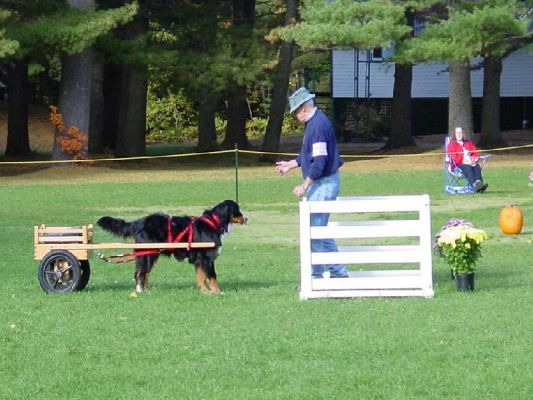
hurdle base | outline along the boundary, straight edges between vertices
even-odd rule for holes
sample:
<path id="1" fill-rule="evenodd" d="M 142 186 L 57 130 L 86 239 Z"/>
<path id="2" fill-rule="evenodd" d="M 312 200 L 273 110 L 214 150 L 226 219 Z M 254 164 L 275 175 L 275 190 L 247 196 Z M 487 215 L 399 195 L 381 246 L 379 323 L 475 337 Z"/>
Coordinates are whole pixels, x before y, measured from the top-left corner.
<path id="1" fill-rule="evenodd" d="M 419 270 L 384 270 L 380 271 L 350 271 L 348 278 L 315 278 L 310 280 L 310 285 L 304 285 L 300 292 L 300 299 L 304 300 L 315 298 L 337 298 L 360 297 L 419 297 L 430 298 L 434 297 L 434 291 L 432 287 L 427 287 L 424 284 L 425 280 Z"/>

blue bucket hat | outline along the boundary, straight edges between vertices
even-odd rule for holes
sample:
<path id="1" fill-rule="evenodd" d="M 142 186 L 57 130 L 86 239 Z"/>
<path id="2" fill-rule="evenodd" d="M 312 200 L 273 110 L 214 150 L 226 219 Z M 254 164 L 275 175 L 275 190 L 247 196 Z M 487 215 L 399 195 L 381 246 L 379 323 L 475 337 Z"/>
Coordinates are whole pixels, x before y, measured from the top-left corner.
<path id="1" fill-rule="evenodd" d="M 295 111 L 303 104 L 311 99 L 315 98 L 315 94 L 311 93 L 307 88 L 301 87 L 292 94 L 289 98 L 290 113 L 292 114 Z"/>

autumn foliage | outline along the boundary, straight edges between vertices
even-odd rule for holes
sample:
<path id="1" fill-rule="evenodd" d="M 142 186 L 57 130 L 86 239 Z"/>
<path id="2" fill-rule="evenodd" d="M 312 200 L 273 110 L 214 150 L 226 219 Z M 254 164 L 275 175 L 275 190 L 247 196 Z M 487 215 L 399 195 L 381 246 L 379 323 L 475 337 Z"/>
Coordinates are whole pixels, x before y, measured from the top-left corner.
<path id="1" fill-rule="evenodd" d="M 73 126 L 66 128 L 61 114 L 58 112 L 58 108 L 54 106 L 50 106 L 51 113 L 50 116 L 50 120 L 60 134 L 56 139 L 57 144 L 59 145 L 62 153 L 70 155 L 74 159 L 87 159 L 86 149 L 87 135 L 80 132 L 77 127 Z"/>

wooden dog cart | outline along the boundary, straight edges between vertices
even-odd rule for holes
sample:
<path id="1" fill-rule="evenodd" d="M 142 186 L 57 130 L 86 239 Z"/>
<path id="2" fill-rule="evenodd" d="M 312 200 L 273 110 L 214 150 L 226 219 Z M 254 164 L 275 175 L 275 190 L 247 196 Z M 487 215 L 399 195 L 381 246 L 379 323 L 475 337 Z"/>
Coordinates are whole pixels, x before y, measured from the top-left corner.
<path id="1" fill-rule="evenodd" d="M 91 272 L 89 258 L 94 250 L 121 249 L 139 250 L 144 249 L 184 249 L 188 247 L 193 248 L 215 248 L 214 242 L 173 243 L 93 243 L 93 224 L 74 227 L 55 227 L 40 225 L 34 227 L 34 260 L 40 260 L 38 271 L 38 279 L 43 291 L 53 293 L 63 293 L 83 290 L 88 284 Z"/>

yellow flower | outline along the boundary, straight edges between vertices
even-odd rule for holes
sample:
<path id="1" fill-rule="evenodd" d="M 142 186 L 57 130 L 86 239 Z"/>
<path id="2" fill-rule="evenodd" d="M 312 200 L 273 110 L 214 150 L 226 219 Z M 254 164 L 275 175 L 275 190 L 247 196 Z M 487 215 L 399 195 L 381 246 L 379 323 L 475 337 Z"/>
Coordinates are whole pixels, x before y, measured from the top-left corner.
<path id="1" fill-rule="evenodd" d="M 464 273 L 469 271 L 473 271 L 474 266 L 477 260 L 480 256 L 480 243 L 487 238 L 485 231 L 468 226 L 460 225 L 448 228 L 441 232 L 436 244 L 442 249 L 442 254 L 450 265 L 454 273 Z"/>

